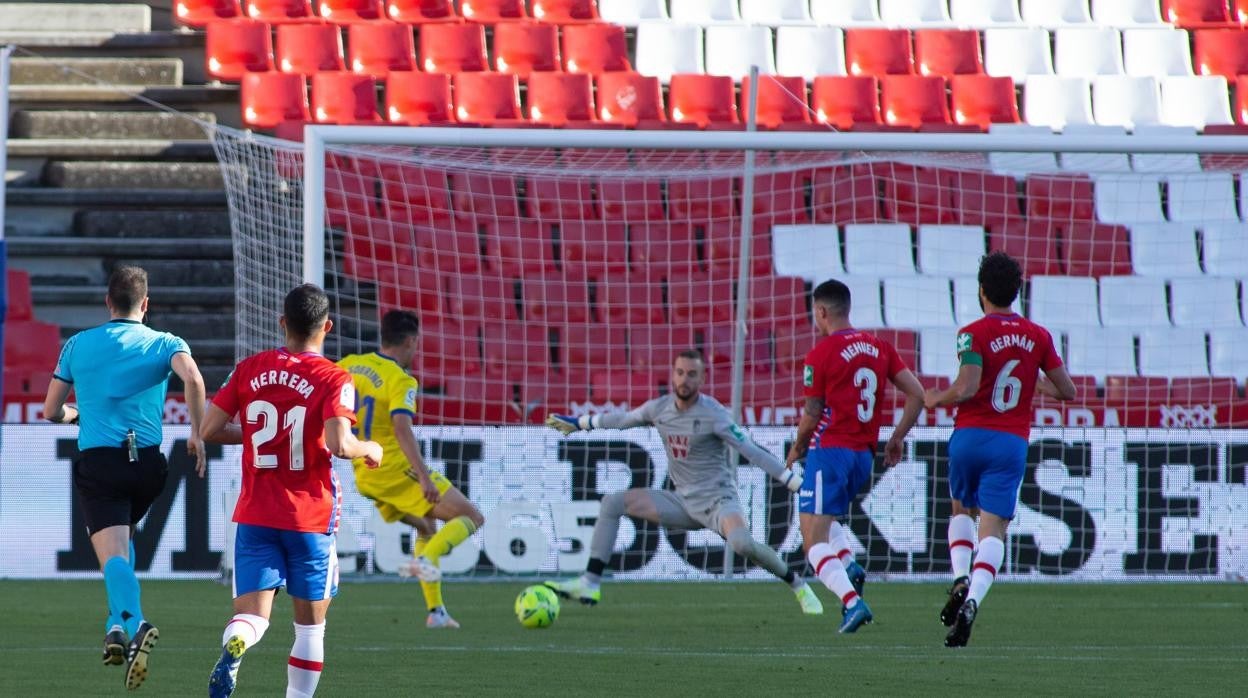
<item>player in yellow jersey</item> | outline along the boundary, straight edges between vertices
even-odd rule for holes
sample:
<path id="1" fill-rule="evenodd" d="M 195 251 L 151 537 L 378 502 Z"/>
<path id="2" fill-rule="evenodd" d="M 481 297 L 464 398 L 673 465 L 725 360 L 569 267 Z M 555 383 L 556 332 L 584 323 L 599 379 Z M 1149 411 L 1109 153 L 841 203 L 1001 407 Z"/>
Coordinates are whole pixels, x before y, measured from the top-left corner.
<path id="1" fill-rule="evenodd" d="M 416 352 L 419 328 L 418 316 L 408 311 L 391 310 L 381 320 L 381 348 L 374 353 L 349 355 L 338 363 L 352 375 L 357 395 L 357 423 L 354 429 L 361 437 L 381 443 L 384 456 L 379 467 L 369 469 L 362 459 L 353 463 L 357 488 L 360 493 L 371 499 L 387 522 L 402 521 L 414 527 L 417 533 L 410 570 L 400 570 L 418 576 L 429 611 L 426 624 L 429 628 L 458 628 L 459 624 L 446 612 L 441 593 L 440 559 L 482 526 L 484 519 L 479 510 L 441 474 L 427 468 L 412 429 L 417 400 L 417 381 L 407 371 Z M 435 520 L 446 522 L 435 534 Z"/>

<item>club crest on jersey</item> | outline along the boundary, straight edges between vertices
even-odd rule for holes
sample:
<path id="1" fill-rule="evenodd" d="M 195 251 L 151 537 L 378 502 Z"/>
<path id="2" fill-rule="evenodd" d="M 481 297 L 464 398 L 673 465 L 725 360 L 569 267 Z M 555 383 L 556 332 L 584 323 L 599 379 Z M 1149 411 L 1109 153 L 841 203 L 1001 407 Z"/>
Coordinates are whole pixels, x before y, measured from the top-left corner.
<path id="1" fill-rule="evenodd" d="M 814 367 L 810 365 L 805 365 L 803 371 L 803 384 L 805 387 L 809 387 L 813 386 L 814 374 Z"/>
<path id="2" fill-rule="evenodd" d="M 668 446 L 672 454 L 673 458 L 680 459 L 688 458 L 690 437 L 689 435 L 669 435 L 667 438 Z"/>
<path id="3" fill-rule="evenodd" d="M 970 351 L 972 347 L 972 334 L 964 332 L 959 334 L 957 340 L 957 352 L 960 354 L 967 351 Z"/>

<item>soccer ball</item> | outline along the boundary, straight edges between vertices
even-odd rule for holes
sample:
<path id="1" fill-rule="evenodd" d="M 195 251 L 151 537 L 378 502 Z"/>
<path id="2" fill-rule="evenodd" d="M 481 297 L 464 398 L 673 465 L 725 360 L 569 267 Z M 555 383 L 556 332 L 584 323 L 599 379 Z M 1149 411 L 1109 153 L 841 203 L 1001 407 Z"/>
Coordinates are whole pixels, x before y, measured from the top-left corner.
<path id="1" fill-rule="evenodd" d="M 534 585 L 524 589 L 516 599 L 514 607 L 518 620 L 522 626 L 533 629 L 546 627 L 552 624 L 557 619 L 560 609 L 559 597 L 549 588 L 539 585 Z"/>

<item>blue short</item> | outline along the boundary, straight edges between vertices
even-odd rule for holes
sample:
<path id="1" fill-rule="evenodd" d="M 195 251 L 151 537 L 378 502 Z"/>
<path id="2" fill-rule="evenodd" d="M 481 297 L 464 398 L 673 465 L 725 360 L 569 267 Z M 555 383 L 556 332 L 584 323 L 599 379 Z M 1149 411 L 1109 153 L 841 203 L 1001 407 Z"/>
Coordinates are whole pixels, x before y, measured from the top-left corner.
<path id="1" fill-rule="evenodd" d="M 864 485 L 870 481 L 873 465 L 873 453 L 869 450 L 853 450 L 846 448 L 822 448 L 810 450 L 807 456 L 803 481 L 799 494 L 799 513 L 841 516 L 848 514 L 850 504 Z"/>
<path id="2" fill-rule="evenodd" d="M 328 599 L 336 595 L 338 584 L 338 566 L 335 536 L 330 534 L 300 532 L 238 523 L 235 542 L 233 593 L 236 598 L 248 593 L 285 587 L 292 597 L 313 601 Z"/>
<path id="3" fill-rule="evenodd" d="M 1006 519 L 1014 518 L 1020 488 L 1025 473 L 1028 444 L 1026 439 L 1011 433 L 979 428 L 963 428 L 954 430 L 949 442 L 949 480 L 951 497 L 967 508 L 977 508 Z"/>

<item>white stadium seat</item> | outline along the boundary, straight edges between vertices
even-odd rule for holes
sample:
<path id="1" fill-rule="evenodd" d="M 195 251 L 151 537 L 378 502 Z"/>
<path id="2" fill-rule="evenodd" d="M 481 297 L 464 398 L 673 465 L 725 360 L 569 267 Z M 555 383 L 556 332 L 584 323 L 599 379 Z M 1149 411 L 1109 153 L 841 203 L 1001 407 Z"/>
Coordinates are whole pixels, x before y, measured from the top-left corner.
<path id="1" fill-rule="evenodd" d="M 818 75 L 842 76 L 846 75 L 843 31 L 836 27 L 783 26 L 776 29 L 776 67 L 778 75 L 789 76 L 800 76 L 811 82 Z"/>
<path id="2" fill-rule="evenodd" d="M 825 280 L 830 274 L 836 277 L 843 275 L 844 269 L 841 259 L 839 233 L 836 225 L 777 225 L 772 227 L 772 256 L 776 274 L 780 276 L 796 276 L 812 282 Z"/>
<path id="3" fill-rule="evenodd" d="M 1010 77 L 1018 84 L 1023 84 L 1030 75 L 1050 75 L 1054 73 L 1048 32 L 1038 28 L 989 28 L 984 31 L 984 49 L 985 71 L 988 75 Z"/>
<path id="4" fill-rule="evenodd" d="M 763 26 L 731 25 L 712 25 L 705 28 L 706 58 L 706 72 L 711 75 L 728 76 L 739 82 L 741 78 L 748 76 L 752 65 L 757 65 L 761 74 L 775 74 L 776 70 L 772 37 L 770 28 Z"/>
<path id="5" fill-rule="evenodd" d="M 1098 24 L 1104 26 L 1123 27 L 1146 26 L 1167 26 L 1161 15 L 1158 0 L 1091 0 L 1090 8 L 1093 20 Z"/>
<path id="6" fill-rule="evenodd" d="M 1176 174 L 1167 178 L 1168 184 L 1169 220 L 1177 222 L 1203 223 L 1208 222 L 1236 222 L 1240 219 L 1236 207 L 1234 178 L 1229 172 L 1203 172 L 1201 173 Z"/>
<path id="7" fill-rule="evenodd" d="M 980 259 L 986 252 L 985 232 L 981 226 L 954 225 L 921 225 L 918 229 L 918 260 L 921 273 L 927 275 L 948 276 L 977 275 Z"/>
<path id="8" fill-rule="evenodd" d="M 673 22 L 706 25 L 720 22 L 737 23 L 742 21 L 738 8 L 737 0 L 679 0 L 670 4 L 670 15 Z"/>
<path id="9" fill-rule="evenodd" d="M 1141 331 L 1139 338 L 1139 375 L 1173 377 L 1208 376 L 1210 372 L 1206 344 L 1206 336 L 1203 331 L 1173 328 L 1154 328 Z"/>
<path id="10" fill-rule="evenodd" d="M 1068 124 L 1093 124 L 1089 80 L 1085 78 L 1075 78 L 1046 75 L 1033 75 L 1027 78 L 1023 94 L 1024 119 L 1028 124 L 1046 126 L 1060 131 Z"/>
<path id="11" fill-rule="evenodd" d="M 1055 153 L 1007 152 L 994 151 L 988 152 L 988 163 L 993 172 L 1019 177 L 1035 172 L 1054 172 L 1058 166 Z M 1052 129 L 1046 126 L 1034 126 L 1026 124 L 994 123 L 989 126 L 989 133 L 997 135 L 1020 135 L 1024 136 L 1045 135 L 1052 135 Z"/>
<path id="12" fill-rule="evenodd" d="M 1134 153 L 1131 158 L 1133 168 L 1136 172 L 1169 174 L 1190 172 L 1197 173 L 1202 171 L 1200 160 L 1196 153 L 1178 154 L 1154 153 Z M 1134 136 L 1149 138 L 1163 138 L 1175 136 L 1196 135 L 1196 128 L 1188 127 L 1152 124 L 1137 126 L 1133 132 Z"/>
<path id="13" fill-rule="evenodd" d="M 1123 31 L 1124 71 L 1130 75 L 1162 78 L 1170 76 L 1190 76 L 1194 74 L 1192 65 L 1188 31 L 1179 29 L 1164 28 L 1160 29 L 1128 29 Z"/>
<path id="14" fill-rule="evenodd" d="M 1131 329 L 1123 328 L 1076 327 L 1067 330 L 1067 369 L 1071 375 L 1087 375 L 1095 377 L 1099 383 L 1103 383 L 1107 375 L 1137 375 L 1137 369 L 1135 360 L 1134 337 Z"/>
<path id="15" fill-rule="evenodd" d="M 1181 327 L 1202 329 L 1243 328 L 1239 304 L 1237 280 L 1230 278 L 1207 276 L 1177 279 L 1173 279 L 1170 284 L 1172 312 L 1175 327 Z"/>
<path id="16" fill-rule="evenodd" d="M 945 0 L 879 0 L 879 13 L 882 22 L 891 26 L 906 27 L 918 27 L 934 25 L 950 25 L 951 20 Z"/>
<path id="17" fill-rule="evenodd" d="M 1106 27 L 1059 28 L 1055 32 L 1054 66 L 1056 74 L 1069 77 L 1090 77 L 1098 75 L 1119 75 L 1124 73 L 1120 33 L 1117 29 Z"/>
<path id="18" fill-rule="evenodd" d="M 851 25 L 882 25 L 877 0 L 811 0 L 811 14 L 814 21 L 820 25 L 842 26 Z"/>
<path id="19" fill-rule="evenodd" d="M 857 224 L 845 226 L 845 265 L 848 273 L 854 275 L 891 276 L 910 275 L 915 274 L 910 228 L 903 224 Z"/>
<path id="20" fill-rule="evenodd" d="M 1093 114 L 1097 124 L 1123 127 L 1127 129 L 1133 129 L 1145 125 L 1154 125 L 1160 123 L 1160 87 L 1155 77 L 1112 75 L 1099 75 L 1092 79 L 1092 96 Z"/>
<path id="21" fill-rule="evenodd" d="M 1210 365 L 1212 376 L 1231 376 L 1241 382 L 1248 379 L 1248 329 L 1215 329 L 1210 332 Z"/>
<path id="22" fill-rule="evenodd" d="M 1111 174 L 1095 178 L 1094 195 L 1097 219 L 1103 222 L 1127 224 L 1134 223 L 1159 223 L 1165 221 L 1161 206 L 1161 179 L 1155 175 L 1137 174 Z"/>
<path id="23" fill-rule="evenodd" d="M 1059 154 L 1060 169 L 1071 172 L 1097 174 L 1132 171 L 1128 155 L 1124 153 L 1082 153 L 1068 152 Z M 1070 124 L 1062 132 L 1062 136 L 1109 137 L 1126 135 L 1125 129 L 1121 126 Z"/>
<path id="24" fill-rule="evenodd" d="M 790 23 L 801 24 L 810 24 L 813 20 L 809 12 L 809 6 L 807 0 L 741 0 L 740 9 L 742 20 L 747 23 L 774 26 Z"/>
<path id="25" fill-rule="evenodd" d="M 1205 271 L 1209 275 L 1229 276 L 1244 275 L 1248 267 L 1248 225 L 1238 224 L 1212 224 L 1203 226 L 1203 243 Z"/>
<path id="26" fill-rule="evenodd" d="M 1229 125 L 1233 123 L 1228 98 L 1227 80 L 1221 76 L 1194 76 L 1190 77 L 1168 77 L 1163 79 L 1161 85 L 1162 104 L 1161 119 L 1163 124 L 1192 127 L 1203 130 L 1207 125 Z"/>
<path id="27" fill-rule="evenodd" d="M 883 278 L 884 313 L 886 324 L 891 327 L 900 328 L 945 327 L 953 328 L 955 324 L 949 278 L 944 277 L 922 276 Z"/>
<path id="28" fill-rule="evenodd" d="M 1100 326 L 1097 280 L 1089 277 L 1049 276 L 1034 276 L 1030 279 L 1029 291 L 1028 318 L 1046 327 L 1062 329 L 1073 327 Z"/>
<path id="29" fill-rule="evenodd" d="M 851 296 L 851 304 L 850 321 L 853 326 L 864 328 L 884 327 L 881 296 L 881 286 L 879 277 L 855 276 L 847 275 L 835 277 L 825 277 L 814 283 L 817 285 L 828 278 L 836 278 L 849 288 Z"/>
<path id="30" fill-rule="evenodd" d="M 994 25 L 1021 25 L 1022 21 L 1017 0 L 950 0 L 950 11 L 951 19 L 960 26 L 975 27 L 990 27 Z"/>
<path id="31" fill-rule="evenodd" d="M 945 376 L 951 376 L 956 374 L 959 366 L 956 347 L 957 337 L 956 329 L 950 328 L 928 328 L 919 330 L 919 373 L 924 375 Z"/>
<path id="32" fill-rule="evenodd" d="M 1024 22 L 1033 26 L 1056 27 L 1068 25 L 1086 25 L 1092 22 L 1088 6 L 1087 0 L 1021 0 L 1020 5 L 1021 14 Z"/>
<path id="33" fill-rule="evenodd" d="M 662 82 L 669 82 L 672 74 L 685 73 L 700 74 L 705 72 L 703 54 L 703 30 L 697 26 L 651 22 L 638 25 L 636 37 L 636 59 L 634 63 L 637 71 L 644 75 L 659 77 Z"/>
<path id="34" fill-rule="evenodd" d="M 984 315 L 979 302 L 979 288 L 978 279 L 974 276 L 960 276 L 953 279 L 955 321 L 959 326 L 963 326 L 978 319 Z"/>
<path id="35" fill-rule="evenodd" d="M 1132 226 L 1130 233 L 1130 243 L 1133 271 L 1140 276 L 1163 278 L 1202 276 L 1199 260 L 1196 232 L 1192 225 L 1179 223 L 1160 223 L 1156 224 L 1139 224 Z"/>
<path id="36" fill-rule="evenodd" d="M 1100 279 L 1100 317 L 1104 327 L 1170 327 L 1167 299 L 1166 279 L 1134 276 L 1107 276 Z"/>
<path id="37" fill-rule="evenodd" d="M 598 0 L 599 13 L 604 21 L 627 26 L 634 26 L 647 21 L 665 21 L 669 19 L 666 0 Z"/>

